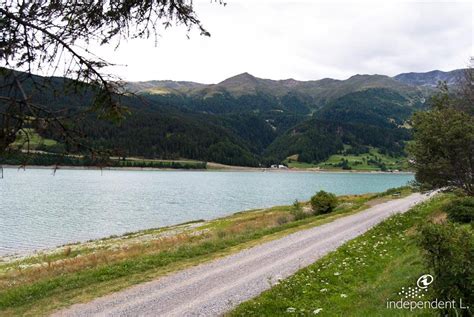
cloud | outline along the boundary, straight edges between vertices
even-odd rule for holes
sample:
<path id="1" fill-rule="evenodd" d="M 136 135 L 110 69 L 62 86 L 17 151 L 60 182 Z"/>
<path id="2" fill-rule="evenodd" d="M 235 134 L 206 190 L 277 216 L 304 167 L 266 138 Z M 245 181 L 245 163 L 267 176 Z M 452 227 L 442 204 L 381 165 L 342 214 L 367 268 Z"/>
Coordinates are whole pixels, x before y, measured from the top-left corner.
<path id="1" fill-rule="evenodd" d="M 374 73 L 392 75 L 403 72 L 418 71 L 427 71 L 435 69 L 448 70 L 466 66 L 470 56 L 474 55 L 473 44 L 472 2 L 382 1 L 267 1 L 229 0 L 226 7 L 207 1 L 199 1 L 194 4 L 198 15 L 212 35 L 208 38 L 199 36 L 198 32 L 191 32 L 191 38 L 187 39 L 185 30 L 181 28 L 168 29 L 161 34 L 157 48 L 152 40 L 136 40 L 124 42 L 116 52 L 110 48 L 95 48 L 102 57 L 126 66 L 118 66 L 108 70 L 128 80 L 172 79 L 214 83 L 236 74 L 246 71 L 260 77 L 276 79 L 291 78 L 306 80 L 328 77 L 343 79 L 357 73 Z"/>

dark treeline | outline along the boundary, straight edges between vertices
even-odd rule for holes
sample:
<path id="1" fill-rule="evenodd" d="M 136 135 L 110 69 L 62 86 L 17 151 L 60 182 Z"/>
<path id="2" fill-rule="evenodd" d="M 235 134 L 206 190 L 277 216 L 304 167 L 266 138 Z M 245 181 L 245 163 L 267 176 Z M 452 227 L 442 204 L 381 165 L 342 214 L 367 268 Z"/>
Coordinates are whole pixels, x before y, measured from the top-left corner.
<path id="1" fill-rule="evenodd" d="M 25 166 L 29 165 L 48 166 L 83 166 L 106 167 L 125 167 L 148 168 L 160 168 L 183 169 L 207 169 L 207 162 L 190 162 L 158 161 L 136 160 L 125 160 L 111 159 L 107 157 L 101 157 L 83 156 L 85 157 L 67 155 L 55 154 L 31 153 L 28 154 L 19 152 L 10 152 L 0 156 L 0 165 L 6 165 Z"/>
<path id="2" fill-rule="evenodd" d="M 148 99 L 161 105 L 165 105 L 200 112 L 216 114 L 221 114 L 255 112 L 282 111 L 297 114 L 308 114 L 314 105 L 306 98 L 295 93 L 291 92 L 281 97 L 277 97 L 259 92 L 250 95 L 246 94 L 236 97 L 224 90 L 210 93 L 208 96 L 204 94 L 208 91 L 204 90 L 198 94 L 189 96 L 170 94 L 161 95 L 157 94 L 150 94 L 144 95 Z"/>
<path id="3" fill-rule="evenodd" d="M 249 125 L 247 130 L 239 126 L 240 120 L 233 119 L 225 120 L 217 120 L 218 118 L 204 118 L 199 114 L 168 113 L 163 111 L 133 110 L 131 115 L 118 126 L 112 122 L 93 120 L 95 124 L 89 124 L 83 128 L 93 148 L 101 150 L 110 150 L 113 154 L 126 157 L 137 156 L 160 159 L 176 159 L 183 158 L 210 161 L 233 165 L 258 166 L 259 162 L 258 158 L 259 152 L 267 144 L 251 143 L 251 136 L 262 136 L 271 133 L 264 125 Z M 255 121 L 251 117 L 242 120 Z"/>

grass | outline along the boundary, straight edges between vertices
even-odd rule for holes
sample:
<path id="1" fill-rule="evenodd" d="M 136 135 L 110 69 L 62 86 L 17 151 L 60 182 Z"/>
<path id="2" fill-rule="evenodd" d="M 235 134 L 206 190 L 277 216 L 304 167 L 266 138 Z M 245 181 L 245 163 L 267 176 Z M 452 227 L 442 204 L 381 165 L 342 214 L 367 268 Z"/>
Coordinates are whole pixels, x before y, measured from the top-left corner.
<path id="1" fill-rule="evenodd" d="M 380 164 L 385 165 L 388 170 L 407 170 L 409 167 L 406 158 L 402 157 L 393 157 L 386 155 L 380 153 L 378 149 L 374 148 L 371 148 L 368 153 L 357 155 L 352 155 L 336 154 L 331 156 L 325 161 L 315 164 L 302 162 L 298 162 L 295 156 L 288 158 L 285 162 L 289 167 L 296 168 L 316 168 L 341 170 L 340 163 L 346 159 L 351 170 L 362 171 L 381 171 Z"/>
<path id="2" fill-rule="evenodd" d="M 188 160 L 168 160 L 148 159 L 128 158 L 125 160 L 121 160 L 114 158 L 116 159 L 112 159 L 116 166 L 121 167 L 137 167 L 160 168 L 169 168 L 192 169 L 206 169 L 207 163 L 198 161 Z"/>
<path id="3" fill-rule="evenodd" d="M 348 214 L 354 213 L 367 207 L 370 202 L 384 196 L 379 194 L 340 197 L 341 204 L 334 213 L 316 216 L 310 215 L 301 220 L 295 220 L 290 205 L 238 213 L 228 217 L 208 222 L 195 222 L 172 227 L 153 229 L 83 244 L 65 246 L 55 251 L 0 264 L 0 316 L 21 315 L 30 316 L 45 315 L 56 309 L 75 303 L 87 301 L 99 296 L 131 286 L 183 268 L 226 255 L 251 246 L 280 237 L 295 231 L 323 224 Z M 402 196 L 409 193 L 409 189 L 402 189 Z M 302 204 L 304 209 L 308 204 Z"/>
<path id="4" fill-rule="evenodd" d="M 12 147 L 17 148 L 21 148 L 25 149 L 29 146 L 29 149 L 33 150 L 38 148 L 42 146 L 47 147 L 51 147 L 57 145 L 57 141 L 51 139 L 47 139 L 42 137 L 33 129 L 29 128 L 21 129 L 17 134 L 16 140 L 12 145 Z M 28 144 L 29 141 L 29 145 Z"/>
<path id="5" fill-rule="evenodd" d="M 150 159 L 135 157 L 128 157 L 127 156 L 126 161 L 135 161 L 151 163 L 155 162 L 159 162 L 174 163 L 172 162 L 179 163 L 188 163 L 193 164 L 202 163 L 202 161 L 193 160 L 189 159 L 177 159 L 173 160 L 161 159 Z M 116 160 L 120 160 L 120 158 L 118 157 L 111 157 L 111 159 Z"/>
<path id="6" fill-rule="evenodd" d="M 401 299 L 397 294 L 401 289 L 415 286 L 418 277 L 427 272 L 421 261 L 420 252 L 414 241 L 417 224 L 425 221 L 430 217 L 437 217 L 439 210 L 452 196 L 444 194 L 414 208 L 405 214 L 392 217 L 355 239 L 350 241 L 313 264 L 280 283 L 253 300 L 243 303 L 228 315 L 233 316 L 273 316 L 288 315 L 303 316 L 320 314 L 324 316 L 405 316 L 422 315 L 426 316 L 437 315 L 436 311 L 419 310 L 413 311 L 386 309 L 386 299 L 395 300 Z"/>

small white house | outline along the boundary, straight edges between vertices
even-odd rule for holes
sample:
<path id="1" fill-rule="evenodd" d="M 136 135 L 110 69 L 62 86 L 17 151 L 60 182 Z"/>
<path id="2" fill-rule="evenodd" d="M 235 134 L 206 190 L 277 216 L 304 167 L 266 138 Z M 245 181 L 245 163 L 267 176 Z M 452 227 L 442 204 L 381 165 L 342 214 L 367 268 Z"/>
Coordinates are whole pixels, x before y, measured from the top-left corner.
<path id="1" fill-rule="evenodd" d="M 274 169 L 288 169 L 288 167 L 284 165 L 280 164 L 275 164 L 271 165 L 271 168 Z"/>

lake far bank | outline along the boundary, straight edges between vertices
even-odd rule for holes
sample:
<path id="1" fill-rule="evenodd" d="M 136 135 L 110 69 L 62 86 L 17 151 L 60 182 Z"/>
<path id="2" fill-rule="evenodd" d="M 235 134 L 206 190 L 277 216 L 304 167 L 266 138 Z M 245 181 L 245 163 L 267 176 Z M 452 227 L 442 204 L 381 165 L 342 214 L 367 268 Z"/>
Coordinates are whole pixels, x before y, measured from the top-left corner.
<path id="1" fill-rule="evenodd" d="M 303 172 L 326 173 L 351 173 L 374 174 L 405 174 L 414 175 L 414 172 L 410 171 L 392 171 L 358 170 L 329 169 L 315 168 L 297 168 L 293 167 L 284 169 L 285 168 L 264 168 L 256 167 L 234 166 L 207 162 L 209 168 L 204 169 L 168 168 L 138 167 L 109 167 L 87 166 L 57 166 L 35 165 L 28 165 L 24 166 L 18 165 L 0 165 L 0 167 L 12 169 L 32 170 L 33 169 L 49 169 L 54 171 L 59 170 L 101 170 L 108 171 L 106 170 L 115 171 L 187 171 L 192 172 L 194 171 L 199 172 L 207 171 L 211 172 L 220 171 L 232 172 L 230 171 L 249 172 Z"/>

